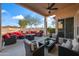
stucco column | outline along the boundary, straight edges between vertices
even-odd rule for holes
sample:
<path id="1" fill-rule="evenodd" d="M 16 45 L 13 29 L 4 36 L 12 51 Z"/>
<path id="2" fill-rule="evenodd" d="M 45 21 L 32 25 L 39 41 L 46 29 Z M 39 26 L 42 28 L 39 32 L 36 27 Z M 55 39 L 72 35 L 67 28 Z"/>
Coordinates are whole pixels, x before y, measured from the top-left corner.
<path id="1" fill-rule="evenodd" d="M 79 38 L 79 33 L 78 35 L 79 29 L 78 30 L 79 24 L 79 10 L 78 10 L 74 17 L 74 38 L 75 40 L 78 36 Z"/>
<path id="2" fill-rule="evenodd" d="M 54 19 L 56 20 L 56 25 L 55 34 L 59 33 L 58 32 L 58 19 L 55 15 Z"/>
<path id="3" fill-rule="evenodd" d="M 44 34 L 46 37 L 47 33 L 47 17 L 45 15 L 44 20 Z"/>
<path id="4" fill-rule="evenodd" d="M 77 35 L 77 15 L 75 15 L 74 18 L 74 39 L 76 39 Z"/>

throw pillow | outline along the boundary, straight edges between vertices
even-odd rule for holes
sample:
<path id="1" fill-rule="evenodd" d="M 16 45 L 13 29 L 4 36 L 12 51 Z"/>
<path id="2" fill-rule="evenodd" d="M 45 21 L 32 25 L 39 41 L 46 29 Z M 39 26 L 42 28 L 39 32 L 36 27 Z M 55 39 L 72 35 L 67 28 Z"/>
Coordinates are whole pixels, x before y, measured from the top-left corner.
<path id="1" fill-rule="evenodd" d="M 77 45 L 72 48 L 72 50 L 75 50 L 73 51 L 79 52 L 79 42 Z"/>
<path id="2" fill-rule="evenodd" d="M 67 41 L 65 45 L 66 48 L 71 49 L 72 49 L 72 40 L 67 40 Z"/>
<path id="3" fill-rule="evenodd" d="M 73 47 L 77 45 L 78 44 L 77 39 L 73 39 L 75 40 L 72 40 L 72 43 Z"/>
<path id="4" fill-rule="evenodd" d="M 75 43 L 73 42 L 74 43 L 73 46 L 72 50 L 77 51 L 75 52 L 79 52 L 79 39 L 75 39 Z"/>
<path id="5" fill-rule="evenodd" d="M 62 45 L 64 48 L 66 43 L 62 43 L 61 47 Z"/>

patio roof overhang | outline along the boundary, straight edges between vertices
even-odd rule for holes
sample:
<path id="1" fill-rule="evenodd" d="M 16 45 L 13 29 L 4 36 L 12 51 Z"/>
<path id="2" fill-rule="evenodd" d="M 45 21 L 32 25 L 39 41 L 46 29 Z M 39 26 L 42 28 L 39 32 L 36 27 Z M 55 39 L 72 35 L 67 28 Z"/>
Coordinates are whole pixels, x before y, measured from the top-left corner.
<path id="1" fill-rule="evenodd" d="M 73 17 L 79 9 L 79 3 L 56 3 L 54 7 L 59 9 L 57 10 L 55 10 L 51 11 L 51 14 L 49 14 L 47 9 L 46 9 L 48 5 L 47 3 L 19 3 L 19 5 L 20 5 L 31 10 L 40 14 L 44 16 L 55 15 L 58 17 L 56 18 L 64 18 L 69 17 Z"/>

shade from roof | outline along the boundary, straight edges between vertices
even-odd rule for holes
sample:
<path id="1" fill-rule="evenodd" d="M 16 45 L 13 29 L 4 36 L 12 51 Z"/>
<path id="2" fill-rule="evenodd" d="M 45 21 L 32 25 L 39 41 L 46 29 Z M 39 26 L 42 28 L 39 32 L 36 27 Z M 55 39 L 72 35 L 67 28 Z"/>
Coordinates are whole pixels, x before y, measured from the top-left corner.
<path id="1" fill-rule="evenodd" d="M 56 3 L 53 8 L 56 7 L 54 8 L 58 8 L 58 10 L 55 10 L 51 11 L 51 14 L 49 14 L 47 9 L 46 8 L 48 7 L 48 3 L 19 3 L 19 5 L 20 5 L 31 10 L 40 14 L 44 16 L 55 15 L 59 18 L 71 17 L 74 16 L 79 9 L 79 3 Z"/>

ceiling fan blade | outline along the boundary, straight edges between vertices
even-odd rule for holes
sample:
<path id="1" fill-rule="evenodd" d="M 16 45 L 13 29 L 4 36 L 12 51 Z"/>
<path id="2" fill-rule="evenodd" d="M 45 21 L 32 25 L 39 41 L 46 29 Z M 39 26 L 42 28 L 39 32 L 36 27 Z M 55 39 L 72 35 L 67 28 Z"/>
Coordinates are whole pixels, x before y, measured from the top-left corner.
<path id="1" fill-rule="evenodd" d="M 52 10 L 57 10 L 59 8 L 51 8 L 53 9 L 49 9 Z"/>
<path id="2" fill-rule="evenodd" d="M 47 9 L 51 9 L 55 4 L 56 3 L 52 3 Z"/>

